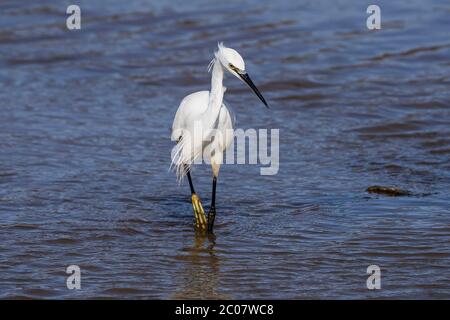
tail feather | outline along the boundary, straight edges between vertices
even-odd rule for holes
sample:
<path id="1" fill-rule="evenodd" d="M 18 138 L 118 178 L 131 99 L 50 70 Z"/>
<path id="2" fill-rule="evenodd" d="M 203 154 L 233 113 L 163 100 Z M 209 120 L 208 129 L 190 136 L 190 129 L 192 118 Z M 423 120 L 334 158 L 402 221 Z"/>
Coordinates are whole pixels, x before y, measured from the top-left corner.
<path id="1" fill-rule="evenodd" d="M 177 181 L 180 183 L 182 182 L 183 178 L 187 173 L 187 171 L 188 167 L 186 165 L 183 160 L 183 147 L 184 143 L 181 139 L 173 148 L 172 151 L 172 155 L 171 164 L 169 170 L 175 172 L 177 177 Z"/>
<path id="2" fill-rule="evenodd" d="M 173 147 L 172 151 L 172 155 L 171 164 L 169 170 L 173 170 L 176 174 L 178 183 L 181 183 L 184 177 L 191 168 L 196 159 L 200 155 L 201 151 L 187 150 L 191 145 L 189 139 L 180 139 L 177 144 Z"/>

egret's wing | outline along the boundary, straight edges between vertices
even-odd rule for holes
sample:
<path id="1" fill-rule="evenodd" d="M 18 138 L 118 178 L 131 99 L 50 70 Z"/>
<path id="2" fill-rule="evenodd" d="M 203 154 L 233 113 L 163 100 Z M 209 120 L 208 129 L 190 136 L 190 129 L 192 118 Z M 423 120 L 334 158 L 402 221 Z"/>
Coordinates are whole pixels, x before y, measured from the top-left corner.
<path id="1" fill-rule="evenodd" d="M 182 100 L 178 109 L 177 110 L 172 126 L 172 133 L 171 140 L 175 141 L 179 140 L 179 131 L 184 129 L 188 129 L 191 124 L 197 119 L 201 116 L 208 106 L 209 96 L 209 91 L 200 91 L 191 94 L 187 96 Z"/>
<path id="2" fill-rule="evenodd" d="M 172 129 L 171 140 L 177 142 L 177 143 L 172 150 L 170 169 L 174 169 L 176 171 L 179 182 L 194 162 L 201 154 L 201 150 L 199 150 L 198 143 L 192 139 L 192 135 L 185 135 L 184 133 L 192 131 L 192 124 L 201 117 L 208 106 L 209 96 L 209 91 L 199 91 L 186 96 L 181 102 L 174 119 Z"/>

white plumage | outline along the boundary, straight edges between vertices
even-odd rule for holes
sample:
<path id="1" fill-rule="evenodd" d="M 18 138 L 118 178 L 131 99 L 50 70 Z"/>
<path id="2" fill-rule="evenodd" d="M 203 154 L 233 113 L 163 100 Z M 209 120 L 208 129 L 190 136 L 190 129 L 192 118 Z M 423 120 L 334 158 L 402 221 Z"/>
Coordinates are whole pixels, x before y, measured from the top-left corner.
<path id="1" fill-rule="evenodd" d="M 177 177 L 181 179 L 194 162 L 198 160 L 203 155 L 203 160 L 209 161 L 219 167 L 223 160 L 223 153 L 231 144 L 233 137 L 233 122 L 229 111 L 227 107 L 223 102 L 223 98 L 226 88 L 223 86 L 224 68 L 234 74 L 238 75 L 230 66 L 230 65 L 243 71 L 245 70 L 245 64 L 241 56 L 233 49 L 224 47 L 220 42 L 218 49 L 215 53 L 215 57 L 211 62 L 209 68 L 212 72 L 211 85 L 211 91 L 199 91 L 186 96 L 181 102 L 176 114 L 173 122 L 171 140 L 178 141 L 172 152 L 172 166 L 174 166 L 177 173 Z M 202 133 L 201 135 L 196 134 L 195 128 L 201 129 Z M 219 134 L 212 130 L 219 130 Z M 210 150 L 214 150 L 212 156 Z"/>
<path id="2" fill-rule="evenodd" d="M 219 43 L 214 59 L 210 63 L 208 70 L 212 71 L 210 91 L 199 91 L 186 96 L 181 102 L 174 119 L 172 129 L 171 140 L 177 142 L 172 151 L 172 163 L 170 167 L 174 167 L 180 182 L 184 175 L 188 176 L 192 197 L 192 201 L 197 227 L 211 231 L 213 227 L 215 214 L 215 201 L 216 183 L 221 163 L 222 164 L 224 151 L 230 146 L 233 138 L 233 121 L 229 110 L 223 102 L 223 97 L 226 89 L 223 85 L 224 70 L 228 71 L 249 85 L 266 106 L 268 105 L 245 71 L 245 64 L 241 56 L 234 50 Z M 199 198 L 195 192 L 190 174 L 190 168 L 199 159 L 211 163 L 213 174 L 213 190 L 210 210 L 207 220 Z"/>

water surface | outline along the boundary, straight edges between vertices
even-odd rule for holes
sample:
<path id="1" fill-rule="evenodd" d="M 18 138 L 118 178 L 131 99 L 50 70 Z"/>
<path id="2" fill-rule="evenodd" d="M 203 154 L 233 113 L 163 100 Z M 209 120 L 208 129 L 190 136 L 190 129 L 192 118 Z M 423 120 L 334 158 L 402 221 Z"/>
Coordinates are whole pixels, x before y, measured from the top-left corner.
<path id="1" fill-rule="evenodd" d="M 450 45 L 449 30 L 450 4 L 446 1 L 377 1 L 382 10 L 382 29 L 374 32 L 366 29 L 367 1 L 232 1 L 212 3 L 208 1 L 172 1 L 163 3 L 139 0 L 118 1 L 78 1 L 82 11 L 82 31 L 68 31 L 65 26 L 67 2 L 61 1 L 0 1 L 0 298 L 290 298 L 408 298 L 450 298 L 450 196 Z M 261 177 L 258 165 L 225 165 L 221 170 L 218 187 L 215 237 L 204 237 L 194 234 L 188 184 L 177 185 L 174 174 L 168 171 L 170 160 L 170 125 L 181 98 L 189 93 L 209 88 L 208 64 L 219 40 L 243 54 L 250 74 L 273 108 L 268 111 L 241 82 L 228 76 L 226 98 L 236 111 L 238 128 L 280 128 L 280 167 L 278 175 Z M 210 169 L 206 166 L 195 169 L 194 182 L 206 208 L 210 200 Z M 366 187 L 379 184 L 411 190 L 413 196 L 389 197 L 365 193 Z M 366 268 L 374 263 L 382 268 L 382 290 L 369 291 L 366 287 Z M 82 290 L 67 290 L 65 267 L 74 264 L 81 266 Z"/>

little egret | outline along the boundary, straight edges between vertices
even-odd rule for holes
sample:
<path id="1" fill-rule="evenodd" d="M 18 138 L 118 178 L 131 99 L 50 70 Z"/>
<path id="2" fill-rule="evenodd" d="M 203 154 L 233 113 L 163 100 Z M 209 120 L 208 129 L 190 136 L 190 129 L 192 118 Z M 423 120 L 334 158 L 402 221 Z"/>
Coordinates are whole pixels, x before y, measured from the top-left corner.
<path id="1" fill-rule="evenodd" d="M 180 180 L 186 175 L 189 181 L 195 220 L 195 226 L 200 230 L 212 232 L 216 213 L 215 203 L 216 195 L 216 185 L 220 167 L 223 159 L 223 153 L 231 144 L 233 137 L 233 123 L 228 108 L 223 102 L 223 97 L 226 89 L 223 85 L 224 70 L 226 70 L 247 84 L 267 107 L 269 106 L 246 72 L 243 59 L 239 53 L 233 49 L 225 47 L 222 43 L 218 43 L 218 50 L 214 52 L 214 57 L 209 66 L 209 72 L 212 68 L 211 91 L 199 91 L 186 96 L 180 103 L 173 122 L 171 140 L 177 142 L 172 151 L 172 165 L 175 169 Z M 211 205 L 207 216 L 206 216 L 200 200 L 194 189 L 191 176 L 191 167 L 197 159 L 202 156 L 211 163 L 213 175 Z M 204 150 L 210 150 L 211 152 L 204 154 Z"/>

